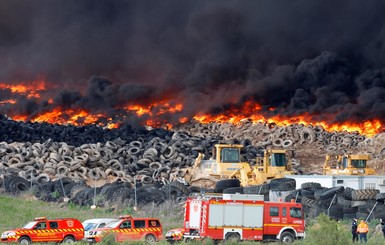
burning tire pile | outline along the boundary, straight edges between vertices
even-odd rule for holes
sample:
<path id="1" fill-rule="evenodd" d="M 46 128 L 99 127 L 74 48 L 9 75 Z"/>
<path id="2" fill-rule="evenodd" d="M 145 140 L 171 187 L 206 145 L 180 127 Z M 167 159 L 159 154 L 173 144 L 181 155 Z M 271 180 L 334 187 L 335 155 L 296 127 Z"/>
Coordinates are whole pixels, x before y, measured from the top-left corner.
<path id="1" fill-rule="evenodd" d="M 325 153 L 346 152 L 366 152 L 380 162 L 385 152 L 381 146 L 383 142 L 382 137 L 368 138 L 357 133 L 335 132 L 328 132 L 318 127 L 308 127 L 301 125 L 292 125 L 280 128 L 276 124 L 253 123 L 249 120 L 243 120 L 238 125 L 214 123 L 205 124 L 190 122 L 172 130 L 140 128 L 136 129 L 126 126 L 115 129 L 105 129 L 91 125 L 82 127 L 55 125 L 44 123 L 26 123 L 13 121 L 1 116 L 0 121 L 0 188 L 7 193 L 16 194 L 31 189 L 37 198 L 47 201 L 60 201 L 67 197 L 71 202 L 81 205 L 91 205 L 108 206 L 114 203 L 133 203 L 135 183 L 141 182 L 137 189 L 137 203 L 142 204 L 151 202 L 160 203 L 169 198 L 181 198 L 192 192 L 202 191 L 198 188 L 188 187 L 175 180 L 184 176 L 186 167 L 190 167 L 200 152 L 205 154 L 206 158 L 210 157 L 213 146 L 218 143 L 237 143 L 245 145 L 242 154 L 243 160 L 253 163 L 255 157 L 267 147 L 273 147 L 289 149 L 295 152 L 294 159 L 298 167 L 298 172 L 306 172 L 316 168 L 320 169 Z M 339 204 L 345 203 L 344 208 L 351 211 L 356 207 L 346 204 L 359 200 L 350 199 L 342 195 L 342 190 L 328 190 L 312 187 L 296 190 L 301 201 L 315 214 L 327 205 L 324 197 L 336 192 L 341 196 L 333 201 Z M 269 184 L 242 188 L 235 183 L 230 184 L 224 182 L 211 191 L 230 193 L 238 192 L 263 194 L 294 191 L 292 183 L 273 182 Z M 360 198 L 369 196 L 362 194 Z M 374 200 L 372 196 L 366 200 Z M 322 200 L 322 205 L 317 205 Z"/>

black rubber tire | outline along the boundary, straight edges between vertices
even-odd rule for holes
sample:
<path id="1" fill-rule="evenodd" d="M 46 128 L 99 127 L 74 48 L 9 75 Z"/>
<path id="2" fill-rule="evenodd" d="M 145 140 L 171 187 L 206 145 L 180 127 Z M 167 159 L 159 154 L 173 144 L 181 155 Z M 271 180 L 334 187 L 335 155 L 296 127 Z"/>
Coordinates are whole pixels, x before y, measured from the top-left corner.
<path id="1" fill-rule="evenodd" d="M 295 190 L 296 188 L 296 183 L 295 179 L 289 178 L 275 178 L 277 179 L 272 179 L 269 184 L 270 184 L 270 190 L 275 191 L 286 191 Z"/>
<path id="2" fill-rule="evenodd" d="M 178 181 L 173 181 L 168 185 L 173 186 L 181 191 L 182 193 L 187 194 L 189 192 L 188 187 L 189 186 L 187 186 L 182 183 Z"/>
<path id="3" fill-rule="evenodd" d="M 300 194 L 302 197 L 306 197 L 309 198 L 314 199 L 314 191 L 310 189 L 302 189 L 300 190 Z"/>
<path id="4" fill-rule="evenodd" d="M 318 189 L 322 187 L 320 183 L 314 182 L 306 182 L 301 184 L 301 189 Z"/>
<path id="5" fill-rule="evenodd" d="M 270 189 L 270 185 L 266 183 L 266 184 L 252 186 L 248 186 L 244 187 L 244 194 L 261 194 L 261 195 L 265 194 L 269 194 Z"/>
<path id="6" fill-rule="evenodd" d="M 69 236 L 64 237 L 63 241 L 61 242 L 64 243 L 74 243 L 76 241 L 74 237 L 69 235 Z"/>
<path id="7" fill-rule="evenodd" d="M 223 193 L 223 190 L 228 188 L 235 187 L 240 187 L 240 183 L 239 179 L 227 179 L 223 180 L 220 180 L 216 183 L 215 190 L 216 193 Z"/>
<path id="8" fill-rule="evenodd" d="M 31 242 L 30 238 L 26 236 L 21 236 L 23 237 L 19 238 L 18 242 L 21 244 L 26 245 L 30 245 L 31 243 Z"/>
<path id="9" fill-rule="evenodd" d="M 334 195 L 338 194 L 342 194 L 344 190 L 344 187 L 342 186 L 338 187 L 334 187 L 329 189 L 320 195 L 320 199 L 330 199 L 334 197 Z"/>
<path id="10" fill-rule="evenodd" d="M 227 188 L 223 190 L 223 193 L 228 194 L 236 194 L 234 193 L 244 194 L 243 187 L 230 187 L 232 188 Z"/>
<path id="11" fill-rule="evenodd" d="M 377 194 L 376 195 L 375 201 L 376 199 L 376 201 L 380 201 L 384 202 L 385 198 L 385 193 L 379 193 Z"/>
<path id="12" fill-rule="evenodd" d="M 351 207 L 351 201 L 346 199 L 342 196 L 338 196 L 337 199 L 337 204 L 341 206 L 342 207 L 347 208 Z"/>
<path id="13" fill-rule="evenodd" d="M 227 233 L 225 239 L 226 241 L 233 242 L 239 242 L 240 240 L 240 236 L 239 234 L 235 232 L 230 232 L 232 233 Z"/>
<path id="14" fill-rule="evenodd" d="M 304 197 L 302 197 L 302 204 L 309 207 L 313 207 L 317 205 L 317 200 L 312 199 Z"/>
<path id="15" fill-rule="evenodd" d="M 376 199 L 376 195 L 381 192 L 377 189 L 359 189 L 357 190 L 353 190 L 352 193 L 352 200 L 361 200 Z"/>
<path id="16" fill-rule="evenodd" d="M 149 234 L 145 236 L 145 243 L 148 244 L 152 244 L 156 243 L 156 237 L 154 235 L 150 234 Z"/>
<path id="17" fill-rule="evenodd" d="M 281 235 L 280 242 L 283 243 L 293 243 L 295 241 L 295 237 L 294 236 L 291 232 L 287 231 L 283 232 Z"/>
<path id="18" fill-rule="evenodd" d="M 352 192 L 354 189 L 349 187 L 345 187 L 345 189 L 343 193 L 341 194 L 348 200 L 352 200 Z"/>

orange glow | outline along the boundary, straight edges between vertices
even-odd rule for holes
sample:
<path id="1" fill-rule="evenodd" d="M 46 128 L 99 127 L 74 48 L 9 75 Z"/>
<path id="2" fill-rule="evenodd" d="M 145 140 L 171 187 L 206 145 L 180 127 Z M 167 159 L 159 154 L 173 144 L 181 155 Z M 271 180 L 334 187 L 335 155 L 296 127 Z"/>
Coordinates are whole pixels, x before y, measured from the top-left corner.
<path id="1" fill-rule="evenodd" d="M 0 81 L 0 89 L 10 89 L 12 93 L 22 94 L 27 96 L 29 98 L 40 98 L 39 92 L 46 90 L 45 86 L 45 82 L 40 80 L 36 80 L 36 81 L 17 83 L 11 83 L 13 84 L 5 83 Z"/>
<path id="2" fill-rule="evenodd" d="M 16 104 L 17 101 L 12 99 L 7 100 L 1 101 L 0 100 L 0 104 Z"/>

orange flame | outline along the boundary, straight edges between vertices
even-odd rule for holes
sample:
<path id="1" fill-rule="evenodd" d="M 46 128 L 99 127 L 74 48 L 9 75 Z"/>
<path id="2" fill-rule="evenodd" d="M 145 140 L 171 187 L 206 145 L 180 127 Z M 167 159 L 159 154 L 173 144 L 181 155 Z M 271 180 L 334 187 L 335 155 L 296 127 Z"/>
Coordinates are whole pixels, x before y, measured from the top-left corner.
<path id="1" fill-rule="evenodd" d="M 243 103 L 241 107 L 232 106 L 226 112 L 214 115 L 199 113 L 192 118 L 201 123 L 217 122 L 222 123 L 227 122 L 237 124 L 243 119 L 248 118 L 254 123 L 274 123 L 280 126 L 287 126 L 291 124 L 301 124 L 306 125 L 319 126 L 328 131 L 336 131 L 357 132 L 371 137 L 385 129 L 380 121 L 375 119 L 361 122 L 328 123 L 327 120 L 323 121 L 319 121 L 312 116 L 305 113 L 304 115 L 288 117 L 278 115 L 274 116 L 265 116 L 262 110 L 262 106 L 250 100 Z M 13 115 L 12 119 L 23 121 L 29 120 L 33 122 L 44 122 L 60 124 L 72 124 L 77 126 L 91 124 L 98 124 L 109 128 L 117 128 L 120 124 L 107 116 L 102 114 L 93 114 L 84 109 L 71 109 L 65 110 L 61 108 L 55 108 L 31 118 L 27 115 Z M 162 100 L 155 103 L 145 105 L 133 104 L 127 105 L 120 109 L 135 113 L 136 115 L 144 120 L 146 125 L 154 127 L 162 127 L 173 128 L 171 122 L 161 121 L 165 119 L 159 119 L 163 115 L 171 114 L 177 117 L 179 112 L 181 115 L 185 106 L 181 103 L 176 103 L 169 100 Z M 4 83 L 0 82 L 0 89 L 9 89 L 12 93 L 19 94 L 32 98 L 40 98 L 40 93 L 46 90 L 46 85 L 44 81 L 40 80 L 21 83 Z M 0 101 L 0 105 L 11 104 L 16 104 L 18 100 L 12 99 Z M 186 123 L 191 119 L 180 115 L 178 121 L 181 123 Z M 269 107 L 267 111 L 272 114 L 277 108 Z M 48 104 L 53 104 L 52 98 L 47 98 Z M 102 118 L 105 123 L 104 125 L 99 124 Z"/>
<path id="2" fill-rule="evenodd" d="M 10 89 L 12 93 L 16 93 L 25 95 L 29 98 L 40 98 L 40 96 L 39 92 L 44 91 L 46 88 L 45 82 L 41 80 L 35 80 L 35 81 L 16 83 L 12 83 L 12 84 L 0 82 L 0 89 Z"/>

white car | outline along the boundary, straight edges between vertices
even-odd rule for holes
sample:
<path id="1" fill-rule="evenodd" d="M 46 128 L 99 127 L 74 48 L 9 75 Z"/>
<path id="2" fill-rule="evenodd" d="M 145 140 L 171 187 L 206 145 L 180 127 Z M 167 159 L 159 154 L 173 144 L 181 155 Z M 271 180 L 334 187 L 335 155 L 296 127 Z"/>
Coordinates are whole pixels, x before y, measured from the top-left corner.
<path id="1" fill-rule="evenodd" d="M 118 219 L 108 218 L 98 218 L 94 219 L 89 219 L 82 222 L 84 229 L 84 234 L 86 235 L 89 230 L 92 230 L 97 228 L 101 228 L 105 227 L 108 223 L 115 221 L 119 221 Z"/>

